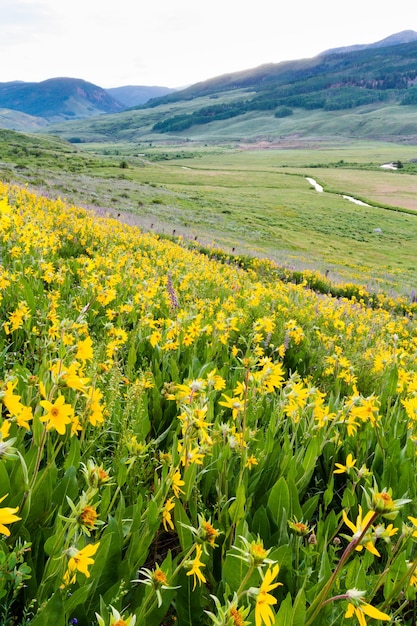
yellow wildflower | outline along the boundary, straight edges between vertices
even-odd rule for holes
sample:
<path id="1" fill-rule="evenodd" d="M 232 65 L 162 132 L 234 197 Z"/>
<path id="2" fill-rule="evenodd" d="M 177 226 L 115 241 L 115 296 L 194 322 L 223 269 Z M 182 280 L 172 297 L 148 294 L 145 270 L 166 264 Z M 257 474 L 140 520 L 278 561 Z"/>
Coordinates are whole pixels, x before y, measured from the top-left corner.
<path id="1" fill-rule="evenodd" d="M 171 496 L 166 502 L 163 509 L 162 513 L 162 517 L 163 525 L 165 530 L 168 531 L 168 525 L 171 530 L 174 530 L 174 524 L 173 524 L 171 515 L 170 511 L 175 508 L 175 502 L 174 504 L 173 499 Z"/>
<path id="2" fill-rule="evenodd" d="M 226 395 L 227 394 L 222 394 L 222 397 L 226 400 L 222 401 L 219 401 L 219 405 L 223 406 L 232 410 L 232 416 L 235 420 L 244 408 L 244 403 L 237 397 L 232 398 Z"/>
<path id="3" fill-rule="evenodd" d="M 335 466 L 338 468 L 332 472 L 337 474 L 340 473 L 348 473 L 350 469 L 354 467 L 356 463 L 356 459 L 353 459 L 353 455 L 349 454 L 346 459 L 346 465 L 343 465 L 339 463 L 335 463 Z"/>
<path id="4" fill-rule="evenodd" d="M 181 486 L 184 486 L 184 482 L 181 478 L 181 474 L 179 470 L 177 470 L 174 474 L 172 480 L 172 488 L 174 492 L 175 497 L 179 498 L 180 493 L 184 494 L 184 492 L 181 488 Z"/>
<path id="5" fill-rule="evenodd" d="M 96 552 L 101 542 L 94 544 L 89 544 L 80 550 L 74 547 L 69 549 L 67 553 L 70 558 L 69 559 L 67 570 L 64 575 L 64 586 L 74 584 L 76 580 L 76 575 L 77 571 L 83 574 L 88 578 L 90 577 L 90 573 L 87 568 L 94 563 L 94 559 L 91 558 Z"/>
<path id="6" fill-rule="evenodd" d="M 47 411 L 47 414 L 41 417 L 39 421 L 47 422 L 46 427 L 48 431 L 53 428 L 61 435 L 65 434 L 67 424 L 71 423 L 71 419 L 73 415 L 73 409 L 70 405 L 66 404 L 64 396 L 60 395 L 54 403 L 47 400 L 40 401 L 41 406 Z"/>
<path id="7" fill-rule="evenodd" d="M 245 465 L 248 469 L 252 469 L 253 466 L 258 465 L 258 462 L 255 456 L 253 455 L 251 455 L 247 460 L 246 464 Z"/>
<path id="8" fill-rule="evenodd" d="M 201 571 L 201 568 L 206 566 L 200 560 L 202 553 L 202 548 L 200 545 L 196 545 L 196 553 L 195 557 L 191 563 L 191 569 L 185 574 L 188 576 L 193 576 L 193 590 L 195 589 L 198 579 L 200 583 L 205 583 L 206 579 Z"/>
<path id="9" fill-rule="evenodd" d="M 265 574 L 258 593 L 255 609 L 255 626 L 261 626 L 263 622 L 267 626 L 272 626 L 275 620 L 275 616 L 271 606 L 277 603 L 276 598 L 270 594 L 268 592 L 283 584 L 278 582 L 272 583 L 273 580 L 278 576 L 279 570 L 279 566 L 277 563 L 273 568 L 269 567 Z"/>
<path id="10" fill-rule="evenodd" d="M 6 507 L 2 507 L 4 508 L 0 508 L 0 533 L 6 536 L 10 536 L 10 530 L 6 526 L 6 524 L 10 524 L 21 519 L 21 518 L 14 514 L 18 511 L 18 507 L 14 508 Z M 7 494 L 0 499 L 0 503 L 9 495 Z"/>
<path id="11" fill-rule="evenodd" d="M 374 619 L 385 621 L 389 621 L 391 620 L 390 616 L 380 611 L 374 607 L 367 603 L 363 602 L 356 606 L 352 603 L 349 603 L 347 610 L 345 614 L 345 618 L 349 618 L 355 616 L 357 617 L 360 626 L 366 626 L 367 624 L 365 617 L 366 615 Z"/>
<path id="12" fill-rule="evenodd" d="M 342 516 L 345 523 L 354 534 L 350 541 L 356 540 L 360 539 L 360 543 L 355 547 L 355 550 L 360 551 L 365 547 L 371 553 L 379 557 L 380 555 L 375 547 L 373 542 L 367 535 L 367 531 L 370 525 L 370 522 L 376 517 L 376 513 L 372 510 L 368 511 L 364 518 L 362 518 L 362 508 L 359 504 L 359 513 L 355 524 L 348 519 L 345 511 L 342 511 Z M 365 534 L 363 536 L 364 530 Z"/>

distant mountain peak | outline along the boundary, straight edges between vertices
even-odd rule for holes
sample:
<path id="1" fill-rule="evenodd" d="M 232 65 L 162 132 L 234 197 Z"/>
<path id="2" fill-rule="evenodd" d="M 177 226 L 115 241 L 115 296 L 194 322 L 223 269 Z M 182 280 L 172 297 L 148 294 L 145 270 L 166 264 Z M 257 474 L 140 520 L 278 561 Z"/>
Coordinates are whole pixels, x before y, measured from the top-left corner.
<path id="1" fill-rule="evenodd" d="M 394 46 L 413 42 L 417 40 L 417 32 L 412 30 L 405 30 L 391 35 L 379 41 L 367 44 L 359 44 L 348 46 L 329 49 L 321 53 L 320 56 L 324 55 L 350 52 L 363 50 L 371 48 L 376 48 Z"/>

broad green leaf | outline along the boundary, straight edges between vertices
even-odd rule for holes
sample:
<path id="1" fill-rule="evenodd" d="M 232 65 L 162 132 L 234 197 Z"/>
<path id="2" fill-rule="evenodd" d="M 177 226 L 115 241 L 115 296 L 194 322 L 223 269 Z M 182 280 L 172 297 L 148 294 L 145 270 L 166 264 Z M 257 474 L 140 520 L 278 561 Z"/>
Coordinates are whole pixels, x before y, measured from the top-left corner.
<path id="1" fill-rule="evenodd" d="M 65 616 L 63 605 L 62 594 L 61 590 L 57 590 L 54 594 L 44 605 L 40 611 L 30 623 L 31 626 L 46 626 L 50 624 L 56 626 L 66 626 L 67 622 Z"/>
<path id="2" fill-rule="evenodd" d="M 288 486 L 285 479 L 282 475 L 272 488 L 268 498 L 268 508 L 275 522 L 279 525 L 281 519 L 284 511 L 289 512 L 291 508 L 290 496 Z"/>
<path id="3" fill-rule="evenodd" d="M 174 513 L 174 522 L 182 550 L 185 552 L 190 548 L 194 541 L 191 531 L 184 526 L 191 526 L 191 523 L 187 515 L 181 502 L 177 500 L 175 504 Z"/>
<path id="4" fill-rule="evenodd" d="M 304 591 L 303 589 L 300 589 L 294 601 L 292 616 L 292 622 L 293 626 L 304 626 L 305 622 L 306 608 L 306 601 Z"/>
<path id="5" fill-rule="evenodd" d="M 291 595 L 287 594 L 286 598 L 282 602 L 276 615 L 274 623 L 274 626 L 293 626 L 293 609 L 291 599 Z"/>

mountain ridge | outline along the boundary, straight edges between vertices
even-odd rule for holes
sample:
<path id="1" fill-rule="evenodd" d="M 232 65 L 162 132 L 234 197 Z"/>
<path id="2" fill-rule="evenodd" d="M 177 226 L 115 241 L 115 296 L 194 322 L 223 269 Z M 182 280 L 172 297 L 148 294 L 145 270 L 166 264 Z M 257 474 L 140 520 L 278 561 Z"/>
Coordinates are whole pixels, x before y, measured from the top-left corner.
<path id="1" fill-rule="evenodd" d="M 48 132 L 56 133 L 74 142 L 95 141 L 133 141 L 174 138 L 216 136 L 230 136 L 229 127 L 234 124 L 237 132 L 236 139 L 271 132 L 275 135 L 299 130 L 287 120 L 302 120 L 315 111 L 321 111 L 331 120 L 332 112 L 364 110 L 372 136 L 387 134 L 376 112 L 372 128 L 373 110 L 377 111 L 382 107 L 393 107 L 394 115 L 403 119 L 393 132 L 402 134 L 405 128 L 409 137 L 417 135 L 417 119 L 412 113 L 417 102 L 417 33 L 413 31 L 402 31 L 372 44 L 365 44 L 358 49 L 341 49 L 337 52 L 322 53 L 312 58 L 270 63 L 243 71 L 222 75 L 152 99 L 138 106 L 128 107 L 103 89 L 80 79 L 50 79 L 40 84 L 43 89 L 40 97 L 33 83 L 29 83 L 29 96 L 24 98 L 25 114 L 33 116 L 33 130 L 38 131 L 41 124 L 49 124 Z M 4 126 L 8 109 L 23 105 L 16 102 L 16 95 L 24 92 L 28 84 L 17 82 L 0 84 L 0 126 L 11 128 L 16 126 Z M 400 115 L 398 105 L 411 105 L 408 116 Z M 139 86 L 126 86 L 112 90 L 138 90 Z M 16 110 L 12 122 L 16 124 Z M 5 90 L 9 100 L 4 101 Z M 59 93 L 52 93 L 59 86 Z"/>
<path id="2" fill-rule="evenodd" d="M 400 45 L 404 43 L 410 43 L 417 40 L 417 32 L 412 30 L 405 30 L 391 35 L 376 42 L 365 44 L 359 44 L 348 46 L 332 48 L 320 53 L 320 55 L 324 55 L 338 53 L 361 50 L 369 48 L 374 48 L 385 47 L 395 45 Z"/>

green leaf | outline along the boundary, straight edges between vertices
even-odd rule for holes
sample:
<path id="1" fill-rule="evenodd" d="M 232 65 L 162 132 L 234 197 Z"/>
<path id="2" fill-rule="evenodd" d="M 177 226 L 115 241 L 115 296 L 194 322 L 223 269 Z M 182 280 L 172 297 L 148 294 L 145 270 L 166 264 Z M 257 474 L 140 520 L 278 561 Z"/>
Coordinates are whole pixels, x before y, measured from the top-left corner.
<path id="1" fill-rule="evenodd" d="M 301 496 L 307 487 L 316 466 L 320 448 L 319 438 L 315 437 L 310 442 L 303 456 L 301 467 L 296 483 L 297 488 Z"/>
<path id="2" fill-rule="evenodd" d="M 58 483 L 53 492 L 52 497 L 52 504 L 59 507 L 66 503 L 66 495 L 73 500 L 77 499 L 78 491 L 78 484 L 76 476 L 76 467 L 70 466 L 63 477 Z"/>
<path id="3" fill-rule="evenodd" d="M 304 626 L 305 622 L 306 610 L 306 601 L 304 591 L 303 589 L 300 589 L 294 601 L 292 616 L 292 622 L 293 626 Z"/>
<path id="4" fill-rule="evenodd" d="M 10 481 L 9 476 L 4 463 L 0 463 L 0 483 L 2 491 L 2 495 L 5 495 L 6 493 L 10 493 Z"/>
<path id="5" fill-rule="evenodd" d="M 64 605 L 65 611 L 67 615 L 72 615 L 74 611 L 80 604 L 84 605 L 86 601 L 90 594 L 92 585 L 91 583 L 89 584 L 85 584 L 76 590 L 64 601 Z"/>
<path id="6" fill-rule="evenodd" d="M 70 448 L 66 455 L 64 466 L 64 469 L 67 470 L 72 466 L 78 469 L 81 457 L 80 448 L 80 443 L 77 437 L 73 436 L 71 440 Z"/>
<path id="7" fill-rule="evenodd" d="M 188 466 L 184 472 L 183 476 L 184 484 L 185 482 L 184 489 L 185 493 L 184 498 L 187 502 L 191 499 L 191 495 L 193 490 L 195 486 L 196 478 L 197 466 L 194 462 Z"/>
<path id="8" fill-rule="evenodd" d="M 291 510 L 290 501 L 290 496 L 288 486 L 285 479 L 282 475 L 272 488 L 268 498 L 268 502 L 267 505 L 272 515 L 278 526 L 285 510 L 287 513 Z"/>
<path id="9" fill-rule="evenodd" d="M 275 619 L 274 626 L 293 626 L 293 609 L 291 599 L 291 595 L 288 593 L 285 599 L 281 604 Z"/>
<path id="10" fill-rule="evenodd" d="M 326 580 L 330 577 L 331 573 L 331 566 L 327 550 L 323 549 L 320 565 L 319 576 L 318 575 L 319 580 Z"/>
<path id="11" fill-rule="evenodd" d="M 317 508 L 320 499 L 320 495 L 316 493 L 316 495 L 310 498 L 303 504 L 302 509 L 302 517 L 306 522 L 310 521 L 314 514 Z"/>
<path id="12" fill-rule="evenodd" d="M 236 498 L 232 503 L 229 508 L 229 514 L 232 524 L 235 525 L 244 517 L 245 513 L 245 505 L 246 501 L 245 492 L 245 487 L 243 483 L 240 483 L 236 491 Z"/>
<path id="13" fill-rule="evenodd" d="M 197 585 L 193 591 L 193 576 L 186 576 L 185 572 L 181 570 L 177 583 L 180 587 L 177 592 L 176 599 L 176 613 L 178 626 L 194 626 L 197 624 L 204 624 L 203 607 L 205 603 L 202 597 L 204 587 Z"/>
<path id="14" fill-rule="evenodd" d="M 250 530 L 254 533 L 259 534 L 265 542 L 268 542 L 271 534 L 271 530 L 267 512 L 264 506 L 260 506 L 256 511 L 253 518 Z"/>
<path id="15" fill-rule="evenodd" d="M 190 530 L 183 525 L 191 526 L 191 523 L 187 515 L 181 502 L 177 500 L 175 504 L 174 513 L 174 519 L 175 527 L 177 531 L 178 537 L 182 550 L 185 552 L 190 548 L 193 543 L 193 536 Z"/>
<path id="16" fill-rule="evenodd" d="M 31 626 L 45 626 L 48 624 L 52 624 L 55 626 L 66 626 L 66 622 L 61 591 L 57 590 L 53 595 L 46 603 L 34 619 L 30 622 Z"/>
<path id="17" fill-rule="evenodd" d="M 326 508 L 329 506 L 333 499 L 334 491 L 334 476 L 332 475 L 330 479 L 326 489 L 324 492 L 324 503 Z"/>
<path id="18" fill-rule="evenodd" d="M 238 590 L 241 583 L 248 571 L 249 567 L 247 563 L 228 552 L 222 570 L 222 578 L 223 582 L 229 585 L 231 592 L 234 592 Z M 259 573 L 255 570 L 250 577 L 246 586 L 248 589 L 252 586 L 256 587 L 259 583 Z"/>
<path id="19" fill-rule="evenodd" d="M 143 515 L 143 521 L 141 527 L 131 537 L 129 545 L 127 550 L 125 559 L 131 572 L 134 571 L 143 565 L 145 561 L 151 544 L 160 525 L 160 515 L 159 508 L 154 500 L 149 500 L 146 506 L 146 514 Z"/>
<path id="20" fill-rule="evenodd" d="M 287 480 L 287 484 L 289 492 L 290 500 L 290 504 L 289 509 L 287 512 L 290 517 L 295 516 L 299 520 L 303 519 L 303 512 L 299 502 L 299 493 L 295 483 L 292 477 L 288 475 Z"/>

